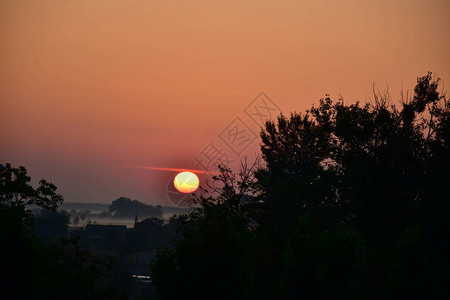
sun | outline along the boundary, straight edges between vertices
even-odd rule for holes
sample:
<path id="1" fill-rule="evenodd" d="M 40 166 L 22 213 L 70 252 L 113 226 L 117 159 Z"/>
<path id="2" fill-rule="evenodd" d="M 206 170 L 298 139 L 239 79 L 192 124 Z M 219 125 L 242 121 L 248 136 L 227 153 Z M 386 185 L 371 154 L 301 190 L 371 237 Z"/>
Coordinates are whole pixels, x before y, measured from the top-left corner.
<path id="1" fill-rule="evenodd" d="M 199 186 L 199 179 L 197 175 L 191 172 L 181 172 L 176 175 L 174 179 L 174 185 L 177 190 L 182 193 L 191 193 L 195 191 Z"/>

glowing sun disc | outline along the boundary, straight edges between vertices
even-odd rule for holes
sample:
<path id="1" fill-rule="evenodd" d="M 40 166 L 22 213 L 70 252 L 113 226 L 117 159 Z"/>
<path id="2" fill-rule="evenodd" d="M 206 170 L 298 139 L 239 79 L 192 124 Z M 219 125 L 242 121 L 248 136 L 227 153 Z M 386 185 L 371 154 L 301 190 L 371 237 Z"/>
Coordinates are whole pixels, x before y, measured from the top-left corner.
<path id="1" fill-rule="evenodd" d="M 199 179 L 195 173 L 189 172 L 185 171 L 187 172 L 181 172 L 176 175 L 174 179 L 174 185 L 177 190 L 182 193 L 191 193 L 195 191 L 199 186 Z"/>

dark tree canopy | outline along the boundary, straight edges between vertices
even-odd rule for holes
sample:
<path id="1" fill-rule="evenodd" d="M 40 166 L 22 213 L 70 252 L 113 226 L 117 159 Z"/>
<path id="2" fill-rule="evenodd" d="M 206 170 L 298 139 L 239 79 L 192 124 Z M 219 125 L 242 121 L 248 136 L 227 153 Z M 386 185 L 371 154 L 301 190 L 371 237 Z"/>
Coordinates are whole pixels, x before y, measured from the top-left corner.
<path id="1" fill-rule="evenodd" d="M 27 171 L 25 167 L 21 166 L 17 168 L 11 166 L 8 162 L 3 168 L 0 178 L 0 204 L 2 207 L 26 205 L 36 205 L 40 207 L 53 210 L 57 208 L 58 204 L 63 203 L 63 197 L 55 192 L 57 188 L 51 183 L 43 179 L 39 181 L 39 186 L 35 188 L 29 184 L 31 179 L 27 174 Z"/>
<path id="2" fill-rule="evenodd" d="M 212 296 L 207 291 L 223 296 L 222 291 L 232 286 L 235 292 L 225 293 L 227 299 L 251 298 L 258 299 L 353 299 L 379 298 L 398 299 L 444 299 L 450 295 L 448 284 L 450 280 L 449 241 L 450 231 L 448 194 L 450 196 L 450 102 L 438 89 L 440 81 L 429 74 L 418 78 L 412 97 L 402 99 L 395 105 L 387 93 L 374 92 L 373 100 L 366 103 L 347 104 L 342 100 L 334 101 L 328 97 L 321 99 L 319 105 L 302 114 L 293 113 L 288 117 L 280 115 L 276 121 L 268 121 L 261 133 L 261 149 L 264 165 L 256 169 L 244 169 L 237 175 L 223 168 L 217 179 L 223 183 L 216 196 L 197 199 L 201 207 L 187 218 L 181 229 L 182 235 L 174 244 L 175 249 L 161 249 L 151 268 L 160 299 L 175 299 L 185 292 L 202 300 Z M 237 278 L 243 285 L 235 284 Z"/>
<path id="3" fill-rule="evenodd" d="M 147 205 L 136 200 L 132 200 L 124 197 L 120 197 L 112 202 L 109 208 L 109 213 L 113 216 L 119 218 L 133 218 L 136 216 L 143 219 L 143 218 L 158 217 L 162 217 L 163 212 L 161 206 L 157 206 Z"/>

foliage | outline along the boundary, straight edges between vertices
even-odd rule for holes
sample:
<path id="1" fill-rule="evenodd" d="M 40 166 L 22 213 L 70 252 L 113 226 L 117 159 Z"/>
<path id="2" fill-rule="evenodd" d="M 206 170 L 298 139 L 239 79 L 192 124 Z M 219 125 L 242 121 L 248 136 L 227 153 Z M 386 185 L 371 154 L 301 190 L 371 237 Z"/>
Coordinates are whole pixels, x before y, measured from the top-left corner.
<path id="1" fill-rule="evenodd" d="M 245 298 L 303 298 L 307 299 L 326 298 L 390 298 L 403 299 L 446 298 L 450 293 L 447 283 L 450 279 L 449 247 L 450 224 L 448 220 L 450 185 L 450 102 L 438 91 L 439 79 L 435 79 L 429 74 L 418 78 L 413 96 L 402 98 L 399 106 L 392 104 L 389 94 L 375 91 L 372 102 L 348 104 L 326 97 L 304 114 L 293 113 L 288 117 L 280 115 L 276 121 L 268 121 L 261 133 L 261 151 L 265 165 L 237 174 L 223 168 L 216 178 L 221 185 L 215 196 L 198 198 L 199 209 L 188 217 L 181 228 L 182 236 L 174 244 L 174 249 L 161 248 L 151 267 L 159 298 L 172 299 L 185 295 L 206 298 L 221 295 L 228 299 Z"/>
<path id="2" fill-rule="evenodd" d="M 182 228 L 182 235 L 174 244 L 176 251 L 164 247 L 159 249 L 156 259 L 152 263 L 152 277 L 157 289 L 158 296 L 164 299 L 178 299 L 182 298 L 191 299 L 247 299 L 250 295 L 253 278 L 252 263 L 251 259 L 252 253 L 253 235 L 251 229 L 248 225 L 245 208 L 240 202 L 247 193 L 251 180 L 248 176 L 252 172 L 242 172 L 238 178 L 224 167 L 219 177 L 223 186 L 214 190 L 219 194 L 215 197 L 200 196 L 197 200 L 203 205 L 185 219 Z"/>
<path id="3" fill-rule="evenodd" d="M 31 179 L 27 174 L 27 171 L 25 167 L 21 166 L 17 168 L 12 167 L 8 162 L 5 166 L 5 171 L 3 171 L 0 177 L 0 204 L 2 208 L 11 207 L 30 205 L 36 205 L 40 207 L 52 210 L 55 210 L 59 204 L 63 202 L 63 199 L 61 195 L 55 193 L 56 189 L 56 186 L 49 182 L 43 179 L 39 181 L 39 185 L 37 188 L 33 188 L 29 183 Z"/>

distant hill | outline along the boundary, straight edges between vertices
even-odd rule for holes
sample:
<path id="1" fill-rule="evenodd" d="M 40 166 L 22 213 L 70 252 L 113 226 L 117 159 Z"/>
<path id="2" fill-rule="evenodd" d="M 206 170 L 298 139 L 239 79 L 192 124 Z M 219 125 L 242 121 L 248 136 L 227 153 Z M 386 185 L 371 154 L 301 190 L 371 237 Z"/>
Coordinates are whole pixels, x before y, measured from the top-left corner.
<path id="1" fill-rule="evenodd" d="M 92 213 L 98 213 L 98 214 L 105 211 L 108 211 L 110 204 L 100 203 L 94 203 L 74 202 L 64 202 L 58 206 L 59 210 L 64 210 L 69 212 L 72 210 L 80 211 L 84 211 L 88 210 Z"/>
<path id="2" fill-rule="evenodd" d="M 74 210 L 80 212 L 84 211 L 88 211 L 92 214 L 100 214 L 105 212 L 109 212 L 112 203 L 98 203 L 76 202 L 65 202 L 59 205 L 59 210 L 64 210 L 68 212 Z M 175 207 L 165 206 L 159 206 L 162 211 L 164 216 L 168 216 L 184 214 L 188 213 L 191 210 L 188 208 Z M 138 213 L 140 219 L 144 218 L 144 216 L 140 216 Z M 152 207 L 157 207 L 156 205 Z M 131 216 L 134 218 L 134 215 Z"/>

